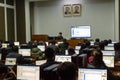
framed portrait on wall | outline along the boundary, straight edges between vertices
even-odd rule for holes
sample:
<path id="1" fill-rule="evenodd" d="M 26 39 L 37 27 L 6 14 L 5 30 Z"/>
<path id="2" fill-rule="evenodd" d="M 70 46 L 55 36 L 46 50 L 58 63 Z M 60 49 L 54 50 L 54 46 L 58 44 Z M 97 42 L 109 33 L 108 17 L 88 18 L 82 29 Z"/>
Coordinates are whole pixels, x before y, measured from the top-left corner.
<path id="1" fill-rule="evenodd" d="M 64 16 L 72 16 L 72 6 L 70 5 L 64 5 L 63 10 Z"/>
<path id="2" fill-rule="evenodd" d="M 73 16 L 80 16 L 81 14 L 81 4 L 73 4 L 72 7 L 72 12 Z"/>

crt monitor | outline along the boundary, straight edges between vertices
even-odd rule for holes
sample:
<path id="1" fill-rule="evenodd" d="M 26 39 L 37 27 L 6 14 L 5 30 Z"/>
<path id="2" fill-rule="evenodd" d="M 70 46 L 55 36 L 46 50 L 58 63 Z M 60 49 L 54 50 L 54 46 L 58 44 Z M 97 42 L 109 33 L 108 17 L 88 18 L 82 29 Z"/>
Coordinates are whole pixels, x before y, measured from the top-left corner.
<path id="1" fill-rule="evenodd" d="M 38 66 L 31 66 L 21 65 L 17 65 L 17 80 L 40 80 L 40 67 Z"/>
<path id="2" fill-rule="evenodd" d="M 81 25 L 79 26 L 72 26 L 71 29 L 71 37 L 74 38 L 90 38 L 91 36 L 91 26 L 87 25 Z"/>
<path id="3" fill-rule="evenodd" d="M 79 68 L 78 75 L 78 80 L 107 80 L 107 69 L 95 69 L 91 68 L 93 69 L 85 68 Z"/>
<path id="4" fill-rule="evenodd" d="M 30 57 L 31 55 L 31 49 L 19 49 L 19 54 L 21 54 L 25 57 Z"/>

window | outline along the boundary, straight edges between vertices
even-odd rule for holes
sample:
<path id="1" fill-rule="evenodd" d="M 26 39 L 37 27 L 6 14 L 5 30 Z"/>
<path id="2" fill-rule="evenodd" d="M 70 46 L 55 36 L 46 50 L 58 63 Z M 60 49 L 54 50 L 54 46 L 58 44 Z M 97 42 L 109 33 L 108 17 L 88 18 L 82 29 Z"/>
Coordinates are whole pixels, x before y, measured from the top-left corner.
<path id="1" fill-rule="evenodd" d="M 14 5 L 14 0 L 6 0 L 6 4 L 10 5 Z"/>

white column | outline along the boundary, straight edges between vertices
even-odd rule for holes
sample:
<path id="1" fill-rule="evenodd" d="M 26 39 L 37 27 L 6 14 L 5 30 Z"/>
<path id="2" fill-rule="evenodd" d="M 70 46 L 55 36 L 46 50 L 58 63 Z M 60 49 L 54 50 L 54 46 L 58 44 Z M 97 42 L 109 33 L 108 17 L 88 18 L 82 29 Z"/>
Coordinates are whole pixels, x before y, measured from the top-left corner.
<path id="1" fill-rule="evenodd" d="M 25 17 L 26 29 L 26 42 L 30 41 L 31 39 L 30 26 L 30 9 L 29 11 L 30 8 L 29 7 L 30 3 L 29 5 L 29 0 L 25 0 Z"/>
<path id="2" fill-rule="evenodd" d="M 119 41 L 119 34 L 120 36 L 119 31 L 119 0 L 115 0 L 115 21 L 114 19 L 115 23 L 114 21 L 115 25 L 114 23 L 115 28 L 114 31 L 115 29 L 114 33 L 115 31 L 114 36 L 115 41 Z"/>
<path id="3" fill-rule="evenodd" d="M 5 10 L 4 8 L 5 14 L 5 40 L 7 41 L 8 40 L 8 36 L 7 33 L 8 35 L 7 30 L 7 11 L 6 0 L 4 0 L 5 8 L 4 6 Z"/>

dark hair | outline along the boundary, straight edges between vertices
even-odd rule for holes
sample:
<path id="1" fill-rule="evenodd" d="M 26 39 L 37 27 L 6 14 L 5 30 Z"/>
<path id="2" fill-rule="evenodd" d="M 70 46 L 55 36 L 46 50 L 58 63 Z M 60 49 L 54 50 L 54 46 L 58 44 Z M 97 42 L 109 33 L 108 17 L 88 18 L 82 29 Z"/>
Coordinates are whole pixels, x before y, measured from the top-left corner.
<path id="1" fill-rule="evenodd" d="M 52 48 L 48 47 L 45 49 L 45 56 L 47 59 L 51 59 L 55 56 L 55 52 Z"/>
<path id="2" fill-rule="evenodd" d="M 93 60 L 93 65 L 97 68 L 106 68 L 106 66 L 103 60 L 103 52 L 102 54 L 101 50 L 93 50 L 93 53 L 92 53 L 94 57 Z"/>
<path id="3" fill-rule="evenodd" d="M 62 34 L 62 32 L 59 32 L 59 34 Z M 68 8 L 69 8 L 69 7 L 68 6 Z"/>
<path id="4" fill-rule="evenodd" d="M 75 80 L 76 78 L 76 73 L 77 69 L 74 63 L 70 62 L 65 62 L 63 63 L 58 66 L 58 71 L 57 69 L 58 75 L 62 80 Z"/>
<path id="5" fill-rule="evenodd" d="M 69 55 L 71 55 L 75 54 L 75 50 L 71 47 L 67 49 L 69 50 L 68 51 Z"/>
<path id="6" fill-rule="evenodd" d="M 7 73 L 8 71 L 8 67 L 5 65 L 1 63 L 0 64 L 0 75 L 3 73 Z"/>
<path id="7" fill-rule="evenodd" d="M 17 52 L 18 52 L 18 46 L 13 46 L 12 49 L 12 51 Z"/>

